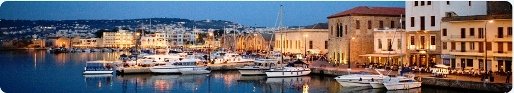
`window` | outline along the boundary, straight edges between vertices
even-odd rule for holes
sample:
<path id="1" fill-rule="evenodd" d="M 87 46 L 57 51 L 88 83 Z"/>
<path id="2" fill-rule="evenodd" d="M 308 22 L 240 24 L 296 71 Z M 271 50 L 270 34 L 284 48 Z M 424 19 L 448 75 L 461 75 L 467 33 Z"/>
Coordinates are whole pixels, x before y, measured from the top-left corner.
<path id="1" fill-rule="evenodd" d="M 368 29 L 372 29 L 372 21 L 370 19 L 368 22 Z"/>
<path id="2" fill-rule="evenodd" d="M 470 50 L 475 50 L 475 46 L 474 42 L 470 42 Z"/>
<path id="3" fill-rule="evenodd" d="M 348 28 L 346 24 L 344 28 L 345 28 L 345 35 L 349 34 L 348 33 Z"/>
<path id="4" fill-rule="evenodd" d="M 425 49 L 426 44 L 425 43 L 425 36 L 422 36 L 420 37 L 421 49 Z"/>
<path id="5" fill-rule="evenodd" d="M 427 1 L 427 5 L 431 5 L 431 1 Z"/>
<path id="6" fill-rule="evenodd" d="M 414 43 L 415 40 L 415 37 L 413 36 L 411 36 L 410 39 L 410 45 L 415 45 L 415 41 Z"/>
<path id="7" fill-rule="evenodd" d="M 388 43 L 387 46 L 387 50 L 389 51 L 393 51 L 392 46 L 392 39 L 388 39 L 387 42 Z"/>
<path id="8" fill-rule="evenodd" d="M 473 67 L 473 59 L 467 59 L 466 64 L 467 67 Z"/>
<path id="9" fill-rule="evenodd" d="M 470 33 L 469 32 L 470 36 L 474 36 L 475 34 L 475 29 L 473 28 L 468 29 L 471 31 L 469 31 Z"/>
<path id="10" fill-rule="evenodd" d="M 401 28 L 404 29 L 405 29 L 405 24 L 406 24 L 404 20 L 402 20 L 401 23 Z"/>
<path id="11" fill-rule="evenodd" d="M 461 42 L 461 52 L 466 52 L 466 46 L 465 42 Z"/>
<path id="12" fill-rule="evenodd" d="M 431 45 L 436 45 L 436 37 L 435 36 L 431 36 Z"/>
<path id="13" fill-rule="evenodd" d="M 396 21 L 391 21 L 390 26 L 390 28 L 395 28 L 395 23 L 394 22 Z"/>
<path id="14" fill-rule="evenodd" d="M 479 38 L 483 38 L 484 36 L 483 37 L 484 33 L 484 29 L 482 28 L 478 28 L 478 36 Z"/>
<path id="15" fill-rule="evenodd" d="M 435 16 L 431 16 L 431 26 L 435 26 Z"/>
<path id="16" fill-rule="evenodd" d="M 418 6 L 418 1 L 414 1 L 414 6 Z"/>
<path id="17" fill-rule="evenodd" d="M 446 4 L 449 5 L 450 5 L 450 1 L 446 1 Z"/>
<path id="18" fill-rule="evenodd" d="M 424 6 L 425 2 L 424 1 L 420 1 L 420 6 Z"/>
<path id="19" fill-rule="evenodd" d="M 398 39 L 398 44 L 397 45 L 398 49 L 401 49 L 402 47 L 402 43 L 401 39 Z"/>
<path id="20" fill-rule="evenodd" d="M 461 28 L 461 38 L 465 38 L 466 37 L 465 34 L 465 28 Z"/>
<path id="21" fill-rule="evenodd" d="M 498 27 L 498 36 L 496 37 L 500 38 L 503 38 L 503 27 Z"/>
<path id="22" fill-rule="evenodd" d="M 451 50 L 455 50 L 456 48 L 455 42 L 451 42 L 451 48 L 450 46 Z"/>
<path id="23" fill-rule="evenodd" d="M 512 27 L 508 27 L 507 30 L 507 34 L 508 36 L 512 36 Z"/>
<path id="24" fill-rule="evenodd" d="M 483 53 L 484 51 L 484 46 L 483 48 L 484 44 L 483 42 L 478 42 L 479 47 L 478 45 L 479 50 L 478 48 L 479 52 L 479 53 Z"/>
<path id="25" fill-rule="evenodd" d="M 333 30 L 334 32 L 333 26 L 330 26 L 330 34 L 333 35 Z"/>
<path id="26" fill-rule="evenodd" d="M 499 42 L 497 43 L 498 47 L 497 45 L 498 51 L 498 53 L 503 53 L 503 42 Z"/>
<path id="27" fill-rule="evenodd" d="M 443 49 L 446 50 L 447 48 L 447 42 L 443 42 L 442 45 Z"/>
<path id="28" fill-rule="evenodd" d="M 309 49 L 313 49 L 313 41 L 309 41 Z"/>
<path id="29" fill-rule="evenodd" d="M 378 48 L 381 49 L 382 49 L 382 44 L 381 39 L 378 39 Z"/>
<path id="30" fill-rule="evenodd" d="M 328 49 L 328 41 L 325 41 L 324 44 L 324 48 L 327 49 Z"/>
<path id="31" fill-rule="evenodd" d="M 356 29 L 360 29 L 360 20 L 356 20 Z"/>
<path id="32" fill-rule="evenodd" d="M 490 42 L 486 42 L 486 49 L 487 51 L 491 51 L 492 49 L 492 43 Z"/>
<path id="33" fill-rule="evenodd" d="M 442 31 L 442 35 L 445 36 L 447 36 L 447 29 L 445 27 Z"/>
<path id="34" fill-rule="evenodd" d="M 412 21 L 410 23 L 412 28 L 413 27 L 415 26 L 415 18 L 413 17 L 412 16 L 410 21 Z"/>
<path id="35" fill-rule="evenodd" d="M 383 22 L 382 20 L 377 23 L 379 24 L 378 28 L 383 29 L 384 27 L 384 20 Z"/>

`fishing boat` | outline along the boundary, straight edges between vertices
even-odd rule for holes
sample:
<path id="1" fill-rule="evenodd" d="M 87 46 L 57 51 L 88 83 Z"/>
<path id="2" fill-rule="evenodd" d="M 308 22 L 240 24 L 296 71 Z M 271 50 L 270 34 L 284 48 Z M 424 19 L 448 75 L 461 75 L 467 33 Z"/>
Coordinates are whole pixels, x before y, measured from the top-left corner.
<path id="1" fill-rule="evenodd" d="M 87 63 L 86 61 L 86 66 L 84 68 L 83 74 L 111 74 L 113 73 L 113 69 L 112 64 L 114 62 L 104 61 L 88 61 Z"/>

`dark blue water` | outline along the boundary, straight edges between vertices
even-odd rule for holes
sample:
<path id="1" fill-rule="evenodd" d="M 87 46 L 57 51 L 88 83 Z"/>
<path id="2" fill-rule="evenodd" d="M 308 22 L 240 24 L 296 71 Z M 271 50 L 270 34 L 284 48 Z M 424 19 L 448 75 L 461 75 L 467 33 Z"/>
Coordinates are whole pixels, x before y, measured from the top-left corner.
<path id="1" fill-rule="evenodd" d="M 353 92 L 362 93 L 418 93 L 422 92 L 431 93 L 435 92 L 442 93 L 447 93 L 464 92 L 468 93 L 473 91 L 438 88 L 426 87 L 408 90 L 394 91 L 387 91 L 383 89 L 346 88 L 342 88 L 332 77 L 326 76 L 313 75 L 301 77 L 277 78 L 267 78 L 264 76 L 240 76 L 237 71 L 215 71 L 210 74 L 200 75 L 154 75 L 150 74 L 99 76 L 86 76 L 82 75 L 83 68 L 86 60 L 115 60 L 120 53 L 79 53 L 57 54 L 50 54 L 43 51 L 38 51 L 25 50 L 21 51 L 0 51 L 0 87 L 4 92 L 11 93 L 85 93 L 99 92 L 130 93 L 162 92 L 183 93 L 349 93 Z"/>

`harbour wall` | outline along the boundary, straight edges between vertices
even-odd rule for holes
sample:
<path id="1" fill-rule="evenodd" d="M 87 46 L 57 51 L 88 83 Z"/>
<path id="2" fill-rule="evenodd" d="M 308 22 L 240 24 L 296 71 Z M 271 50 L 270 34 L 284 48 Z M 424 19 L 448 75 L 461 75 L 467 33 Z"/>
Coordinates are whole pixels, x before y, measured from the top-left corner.
<path id="1" fill-rule="evenodd" d="M 501 83 L 489 83 L 483 82 L 469 81 L 455 80 L 442 78 L 428 77 L 422 77 L 421 80 L 423 85 L 431 86 L 442 87 L 457 88 L 462 89 L 479 90 L 483 91 L 500 92 L 507 92 L 511 90 L 512 86 L 511 84 Z"/>

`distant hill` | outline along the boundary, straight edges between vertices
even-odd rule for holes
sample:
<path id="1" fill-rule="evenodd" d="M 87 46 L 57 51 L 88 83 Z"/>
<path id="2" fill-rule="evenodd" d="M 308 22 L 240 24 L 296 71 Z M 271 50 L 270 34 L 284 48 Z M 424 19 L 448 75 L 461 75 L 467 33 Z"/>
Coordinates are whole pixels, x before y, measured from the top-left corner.
<path id="1" fill-rule="evenodd" d="M 328 23 L 318 23 L 314 24 L 305 26 L 289 26 L 289 28 L 298 28 L 313 29 L 328 29 Z"/>

